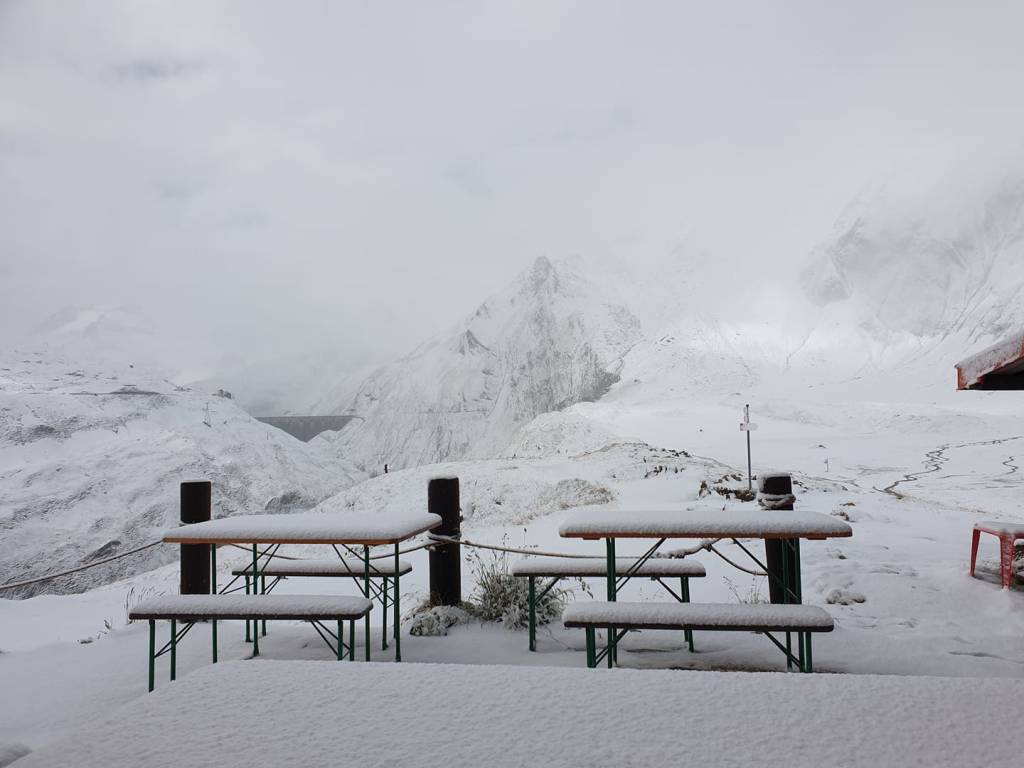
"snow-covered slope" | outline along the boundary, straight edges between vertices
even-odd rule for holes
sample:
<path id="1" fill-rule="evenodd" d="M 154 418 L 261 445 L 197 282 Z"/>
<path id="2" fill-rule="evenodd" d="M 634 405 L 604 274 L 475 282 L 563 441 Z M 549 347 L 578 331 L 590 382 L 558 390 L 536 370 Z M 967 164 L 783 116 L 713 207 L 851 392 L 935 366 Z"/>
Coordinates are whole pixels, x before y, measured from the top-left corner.
<path id="1" fill-rule="evenodd" d="M 406 467 L 468 457 L 493 456 L 505 446 L 519 427 L 540 414 L 601 397 L 619 377 L 624 354 L 641 338 L 637 317 L 615 300 L 614 295 L 568 265 L 540 258 L 506 290 L 491 298 L 446 335 L 426 343 L 407 356 L 376 371 L 362 384 L 352 401 L 337 404 L 334 409 L 353 413 L 360 418 L 333 439 L 338 454 L 369 469 L 383 466 Z"/>
<path id="2" fill-rule="evenodd" d="M 905 344 L 908 337 L 926 347 L 952 335 L 975 344 L 996 338 L 1024 325 L 1024 176 L 1004 176 L 995 181 L 960 182 L 950 178 L 934 190 L 885 188 L 881 193 L 856 202 L 837 221 L 833 234 L 815 250 L 801 277 L 806 294 L 824 310 L 823 320 L 855 327 L 879 346 Z"/>
<path id="3" fill-rule="evenodd" d="M 178 484 L 183 480 L 206 479 L 214 481 L 214 515 L 309 508 L 348 485 L 358 476 L 347 465 L 251 418 L 229 400 L 178 387 L 137 367 L 84 365 L 47 353 L 6 356 L 0 364 L 0 583 L 28 579 L 122 552 L 155 540 L 160 532 L 178 522 Z M 178 557 L 174 548 L 161 546 L 36 588 L 48 591 L 72 591 L 153 567 Z"/>

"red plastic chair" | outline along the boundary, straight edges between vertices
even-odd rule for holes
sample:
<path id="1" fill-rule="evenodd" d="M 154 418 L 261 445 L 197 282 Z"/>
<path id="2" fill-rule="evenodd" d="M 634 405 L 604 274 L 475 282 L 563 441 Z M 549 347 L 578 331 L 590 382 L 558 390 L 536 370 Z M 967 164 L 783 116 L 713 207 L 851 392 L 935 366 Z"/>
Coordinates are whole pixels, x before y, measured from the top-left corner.
<path id="1" fill-rule="evenodd" d="M 1010 523 L 998 521 L 977 522 L 974 526 L 972 541 L 970 567 L 970 575 L 974 576 L 980 535 L 983 532 L 998 536 L 1000 543 L 1000 566 L 1002 587 L 1007 589 L 1011 586 L 1013 578 L 1013 552 L 1015 540 L 1024 539 L 1024 524 Z"/>

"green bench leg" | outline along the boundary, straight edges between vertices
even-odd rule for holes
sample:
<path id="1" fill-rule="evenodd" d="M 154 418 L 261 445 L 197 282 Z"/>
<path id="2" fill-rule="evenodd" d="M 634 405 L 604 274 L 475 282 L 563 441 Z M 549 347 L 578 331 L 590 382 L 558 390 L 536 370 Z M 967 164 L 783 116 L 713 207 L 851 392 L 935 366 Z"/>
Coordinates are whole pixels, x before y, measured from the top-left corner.
<path id="1" fill-rule="evenodd" d="M 805 634 L 806 651 L 804 659 L 804 671 L 809 673 L 813 671 L 812 654 L 811 639 L 813 634 L 809 632 Z"/>
<path id="2" fill-rule="evenodd" d="M 171 626 L 170 664 L 170 680 L 173 681 L 176 679 L 176 649 L 177 643 L 176 620 L 172 619 L 170 622 Z"/>
<path id="3" fill-rule="evenodd" d="M 681 597 L 683 598 L 682 602 L 686 603 L 690 603 L 689 581 L 688 577 L 681 577 Z M 684 638 L 688 646 L 690 652 L 694 653 L 694 643 L 692 630 L 688 629 L 684 631 Z"/>
<path id="4" fill-rule="evenodd" d="M 337 660 L 341 661 L 344 657 L 344 644 L 343 640 L 344 636 L 344 622 L 341 620 L 337 620 L 337 633 L 336 656 Z"/>
<path id="5" fill-rule="evenodd" d="M 382 650 L 387 650 L 388 646 L 387 622 L 388 592 L 388 577 L 383 577 L 382 582 L 383 580 L 382 619 Z"/>
<path id="6" fill-rule="evenodd" d="M 535 577 L 529 575 L 528 580 L 528 620 L 529 642 L 529 651 L 536 652 L 536 606 L 535 601 L 536 597 L 535 588 Z"/>
<path id="7" fill-rule="evenodd" d="M 355 628 L 354 630 L 355 623 L 354 619 L 349 619 L 349 661 L 355 661 Z"/>
<path id="8" fill-rule="evenodd" d="M 155 689 L 155 656 L 156 652 L 155 643 L 155 620 L 149 619 L 149 654 L 148 677 L 148 691 L 151 692 Z"/>
<path id="9" fill-rule="evenodd" d="M 588 668 L 596 668 L 596 643 L 595 630 L 589 627 L 585 629 L 586 637 L 586 655 Z"/>
<path id="10" fill-rule="evenodd" d="M 265 596 L 266 592 L 266 577 L 261 575 L 261 590 L 260 594 Z M 261 628 L 264 638 L 267 634 L 267 623 L 265 619 L 263 619 Z"/>
<path id="11" fill-rule="evenodd" d="M 212 622 L 212 663 L 216 664 L 218 660 L 217 626 L 218 622 L 214 619 Z"/>
<path id="12" fill-rule="evenodd" d="M 250 621 L 247 619 L 245 622 L 245 642 L 248 643 L 252 642 L 250 631 Z M 245 577 L 245 594 L 250 596 L 250 578 L 247 574 Z"/>

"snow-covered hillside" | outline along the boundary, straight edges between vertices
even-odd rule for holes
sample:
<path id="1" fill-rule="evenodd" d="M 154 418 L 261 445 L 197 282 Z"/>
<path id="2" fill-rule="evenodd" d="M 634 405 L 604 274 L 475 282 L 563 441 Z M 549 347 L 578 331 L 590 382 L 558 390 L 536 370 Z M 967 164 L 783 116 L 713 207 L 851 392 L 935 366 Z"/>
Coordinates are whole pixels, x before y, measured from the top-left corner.
<path id="1" fill-rule="evenodd" d="M 363 383 L 352 400 L 337 404 L 333 410 L 351 412 L 361 417 L 333 439 L 338 454 L 368 469 L 382 466 L 405 467 L 467 457 L 494 456 L 506 445 L 518 428 L 536 416 L 580 402 L 598 399 L 619 379 L 623 357 L 641 337 L 637 318 L 614 298 L 614 294 L 566 264 L 540 258 L 507 289 L 486 301 L 447 335 L 424 344 L 405 357 L 376 371 Z"/>
<path id="2" fill-rule="evenodd" d="M 837 220 L 833 234 L 814 251 L 802 276 L 805 292 L 820 306 L 833 308 L 832 318 L 843 318 L 882 344 L 907 335 L 924 340 L 938 340 L 951 335 L 962 335 L 974 341 L 992 339 L 1024 325 L 1024 177 L 1014 176 L 987 183 L 946 183 L 940 190 L 904 192 L 886 188 L 880 193 L 856 202 Z"/>
<path id="3" fill-rule="evenodd" d="M 122 552 L 154 540 L 178 519 L 178 485 L 183 480 L 206 479 L 214 482 L 215 515 L 308 508 L 353 482 L 358 476 L 348 465 L 251 418 L 230 400 L 179 387 L 138 367 L 84 364 L 48 353 L 7 355 L 0 364 L 0 583 L 29 579 Z M 77 590 L 157 566 L 177 555 L 168 546 L 156 548 L 21 592 Z"/>

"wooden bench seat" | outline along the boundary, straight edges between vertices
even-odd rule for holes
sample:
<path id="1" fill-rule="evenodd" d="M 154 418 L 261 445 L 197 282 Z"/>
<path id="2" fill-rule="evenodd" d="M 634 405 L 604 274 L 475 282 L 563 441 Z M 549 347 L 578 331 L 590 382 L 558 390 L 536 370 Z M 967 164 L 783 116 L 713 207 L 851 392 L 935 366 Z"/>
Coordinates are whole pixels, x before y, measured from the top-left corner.
<path id="1" fill-rule="evenodd" d="M 572 604 L 563 612 L 563 624 L 569 628 L 584 628 L 587 633 L 587 661 L 590 668 L 609 652 L 597 653 L 595 631 L 607 627 L 613 635 L 610 645 L 613 649 L 620 637 L 630 630 L 676 630 L 747 631 L 765 634 L 804 671 L 812 671 L 810 633 L 833 631 L 835 621 L 825 610 L 816 606 L 788 604 L 726 604 L 638 602 L 595 602 Z M 798 633 L 798 658 L 793 658 L 790 649 L 772 637 L 771 632 Z"/>
<path id="2" fill-rule="evenodd" d="M 530 556 L 512 563 L 511 575 L 528 579 L 529 635 L 529 651 L 536 651 L 536 605 L 555 585 L 561 578 L 607 578 L 607 560 L 603 558 L 568 558 L 544 556 Z M 637 568 L 638 558 L 615 558 L 616 572 L 623 584 L 631 578 L 648 578 L 657 582 L 677 600 L 684 603 L 689 601 L 689 579 L 706 577 L 706 570 L 702 563 L 693 558 L 652 558 L 641 560 Z M 664 582 L 665 578 L 680 578 L 678 594 Z M 535 582 L 536 578 L 552 578 L 551 582 L 538 593 Z M 685 629 L 684 636 L 690 650 L 694 650 L 693 631 Z"/>
<path id="3" fill-rule="evenodd" d="M 334 652 L 338 660 L 342 660 L 347 649 L 350 659 L 354 659 L 354 622 L 370 613 L 373 603 L 369 598 L 331 595 L 166 595 L 145 600 L 129 611 L 129 620 L 145 620 L 149 622 L 149 690 L 153 691 L 155 683 L 155 659 L 166 653 L 170 653 L 170 680 L 176 678 L 176 651 L 178 643 L 197 621 L 212 621 L 212 661 L 217 663 L 217 643 L 216 622 L 223 620 L 293 620 L 309 622 Z M 157 620 L 169 620 L 171 624 L 171 639 L 159 652 L 155 648 L 155 624 Z M 349 621 L 349 643 L 344 642 L 343 623 Z M 255 657 L 259 654 L 258 633 L 253 639 Z M 325 626 L 325 621 L 336 622 L 337 633 Z M 177 627 L 179 621 L 185 625 L 179 632 Z"/>

